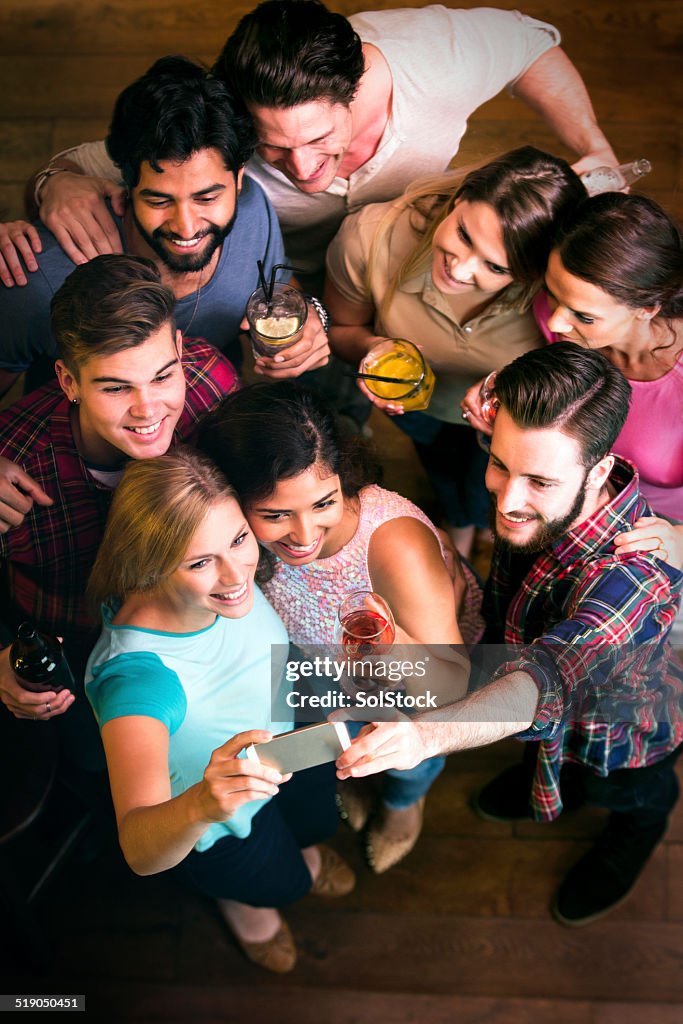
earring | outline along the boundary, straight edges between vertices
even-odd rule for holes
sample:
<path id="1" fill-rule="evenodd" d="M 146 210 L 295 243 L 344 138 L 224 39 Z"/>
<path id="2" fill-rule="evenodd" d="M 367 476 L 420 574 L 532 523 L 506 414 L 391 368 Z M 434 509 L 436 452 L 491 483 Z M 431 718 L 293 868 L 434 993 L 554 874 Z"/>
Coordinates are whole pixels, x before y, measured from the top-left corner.
<path id="1" fill-rule="evenodd" d="M 74 399 L 71 399 L 71 405 L 76 406 L 77 406 L 80 404 L 80 400 L 76 398 L 72 398 Z"/>

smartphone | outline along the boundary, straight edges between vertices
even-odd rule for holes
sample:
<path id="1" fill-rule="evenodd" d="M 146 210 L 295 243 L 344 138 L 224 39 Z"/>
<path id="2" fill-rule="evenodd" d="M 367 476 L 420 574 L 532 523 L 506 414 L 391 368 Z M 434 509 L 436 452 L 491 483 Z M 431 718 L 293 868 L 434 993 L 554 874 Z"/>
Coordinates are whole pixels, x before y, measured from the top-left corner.
<path id="1" fill-rule="evenodd" d="M 340 722 L 325 722 L 307 726 L 275 736 L 271 742 L 250 745 L 246 749 L 246 755 L 250 760 L 261 762 L 277 769 L 283 774 L 294 772 L 334 761 L 350 746 L 350 738 L 345 724 Z"/>

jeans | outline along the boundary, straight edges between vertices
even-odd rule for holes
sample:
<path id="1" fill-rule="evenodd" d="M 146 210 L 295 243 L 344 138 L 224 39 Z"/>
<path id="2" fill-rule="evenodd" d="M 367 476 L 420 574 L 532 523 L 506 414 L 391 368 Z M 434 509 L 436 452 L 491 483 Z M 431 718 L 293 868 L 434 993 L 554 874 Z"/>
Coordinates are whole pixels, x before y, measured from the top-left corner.
<path id="1" fill-rule="evenodd" d="M 585 765 L 569 763 L 563 766 L 561 776 L 561 787 L 563 802 L 568 810 L 584 803 L 605 808 L 618 816 L 626 815 L 641 828 L 647 829 L 664 825 L 678 798 L 679 787 L 674 765 L 683 748 L 681 745 L 659 761 L 647 767 L 618 769 L 600 777 Z M 531 785 L 539 743 L 526 742 L 523 763 Z"/>

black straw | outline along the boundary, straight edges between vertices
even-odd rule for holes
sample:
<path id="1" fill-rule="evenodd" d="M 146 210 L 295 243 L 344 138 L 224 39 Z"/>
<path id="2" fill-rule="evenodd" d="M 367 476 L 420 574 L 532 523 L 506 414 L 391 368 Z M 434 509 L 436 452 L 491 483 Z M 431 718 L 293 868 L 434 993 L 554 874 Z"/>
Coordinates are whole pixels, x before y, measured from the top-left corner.
<path id="1" fill-rule="evenodd" d="M 272 294 L 272 284 L 270 292 L 268 290 L 268 284 L 265 277 L 263 262 L 258 258 L 257 263 L 258 272 L 262 290 L 264 291 L 267 301 L 270 301 Z"/>
<path id="2" fill-rule="evenodd" d="M 373 380 L 381 382 L 411 385 L 416 385 L 421 383 L 422 379 L 399 378 L 379 375 L 355 371 L 346 375 L 357 379 L 368 380 Z"/>

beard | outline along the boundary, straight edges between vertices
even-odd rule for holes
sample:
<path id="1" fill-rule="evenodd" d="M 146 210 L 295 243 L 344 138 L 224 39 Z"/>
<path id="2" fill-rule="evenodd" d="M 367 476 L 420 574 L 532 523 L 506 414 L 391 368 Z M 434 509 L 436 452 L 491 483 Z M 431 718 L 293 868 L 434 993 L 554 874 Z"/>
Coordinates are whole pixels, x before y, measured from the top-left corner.
<path id="1" fill-rule="evenodd" d="M 538 526 L 532 537 L 522 543 L 516 543 L 501 535 L 496 528 L 496 519 L 497 503 L 494 495 L 490 495 L 491 501 L 491 526 L 497 542 L 510 552 L 521 554 L 529 554 L 538 552 L 564 536 L 579 516 L 584 506 L 586 496 L 588 472 L 586 473 L 571 506 L 564 515 L 551 520 L 544 519 L 539 513 L 535 516 Z"/>
<path id="2" fill-rule="evenodd" d="M 213 224 L 209 224 L 199 237 L 208 239 L 205 245 L 199 252 L 185 255 L 170 252 L 164 243 L 164 239 L 171 239 L 177 236 L 160 228 L 155 229 L 151 234 L 146 231 L 137 217 L 133 204 L 130 208 L 132 218 L 136 228 L 141 236 L 168 269 L 175 273 L 186 273 L 197 272 L 205 268 L 211 261 L 215 253 L 233 228 L 237 214 L 237 208 L 228 223 L 222 226 Z"/>

